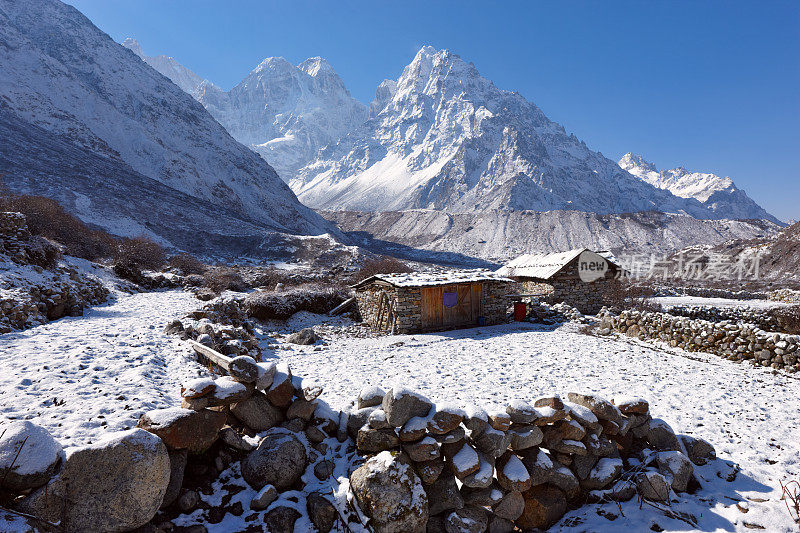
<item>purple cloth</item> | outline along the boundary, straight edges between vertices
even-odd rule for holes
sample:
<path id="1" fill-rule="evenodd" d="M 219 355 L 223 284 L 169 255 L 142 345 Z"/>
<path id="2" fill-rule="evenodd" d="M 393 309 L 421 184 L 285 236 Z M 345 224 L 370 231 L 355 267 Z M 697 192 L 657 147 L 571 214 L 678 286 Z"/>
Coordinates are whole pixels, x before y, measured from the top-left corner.
<path id="1" fill-rule="evenodd" d="M 458 302 L 458 292 L 443 292 L 443 304 L 445 308 L 451 308 L 456 306 Z"/>

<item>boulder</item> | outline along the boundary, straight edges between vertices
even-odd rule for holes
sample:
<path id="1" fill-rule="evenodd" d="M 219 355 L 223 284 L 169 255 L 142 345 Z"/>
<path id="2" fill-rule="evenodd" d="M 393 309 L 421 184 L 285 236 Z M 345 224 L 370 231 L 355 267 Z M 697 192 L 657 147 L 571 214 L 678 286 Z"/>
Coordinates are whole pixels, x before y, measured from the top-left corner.
<path id="1" fill-rule="evenodd" d="M 567 501 L 563 492 L 556 487 L 548 484 L 534 486 L 523 494 L 525 505 L 522 513 L 516 522 L 521 529 L 547 529 L 558 521 L 567 512 Z"/>
<path id="2" fill-rule="evenodd" d="M 205 409 L 197 411 L 179 408 L 166 408 L 149 411 L 140 417 L 137 426 L 160 437 L 166 446 L 171 449 L 185 449 L 192 453 L 201 453 L 206 450 L 217 440 L 219 431 L 226 422 L 226 413 Z"/>
<path id="3" fill-rule="evenodd" d="M 507 520 L 513 521 L 517 520 L 524 510 L 525 504 L 524 498 L 521 492 L 513 491 L 506 494 L 502 499 L 492 510 L 494 515 Z"/>
<path id="4" fill-rule="evenodd" d="M 523 492 L 527 490 L 531 487 L 531 479 L 530 475 L 520 459 L 511 452 L 508 452 L 500 457 L 497 462 L 496 472 L 497 479 L 500 485 L 507 491 Z"/>
<path id="5" fill-rule="evenodd" d="M 593 395 L 576 393 L 569 393 L 568 398 L 570 402 L 587 407 L 597 418 L 613 422 L 618 425 L 622 422 L 622 415 L 620 411 L 615 405 L 608 401 Z"/>
<path id="6" fill-rule="evenodd" d="M 680 439 L 690 460 L 695 464 L 701 466 L 711 461 L 716 459 L 716 455 L 714 447 L 708 442 L 706 440 L 686 435 L 681 435 Z"/>
<path id="7" fill-rule="evenodd" d="M 41 486 L 48 482 L 57 469 L 63 457 L 62 447 L 45 429 L 26 420 L 3 423 L 0 428 L 0 487 L 15 492 L 23 491 Z"/>
<path id="8" fill-rule="evenodd" d="M 185 450 L 173 450 L 169 451 L 170 470 L 170 478 L 168 486 L 161 505 L 161 510 L 167 507 L 177 500 L 182 487 L 185 469 L 187 461 L 187 451 Z"/>
<path id="9" fill-rule="evenodd" d="M 216 384 L 213 379 L 207 377 L 203 378 L 199 378 L 193 379 L 181 385 L 181 397 L 189 399 L 195 399 L 207 396 L 213 393 L 216 387 Z"/>
<path id="10" fill-rule="evenodd" d="M 277 499 L 278 495 L 277 489 L 271 485 L 265 485 L 250 502 L 250 508 L 257 511 L 266 509 Z"/>
<path id="11" fill-rule="evenodd" d="M 673 430 L 669 424 L 659 418 L 655 418 L 650 420 L 646 429 L 645 437 L 648 443 L 655 449 L 661 451 L 668 451 L 679 450 L 679 446 L 677 438 Z"/>
<path id="12" fill-rule="evenodd" d="M 645 399 L 639 398 L 623 398 L 616 400 L 616 404 L 621 413 L 625 415 L 637 414 L 642 415 L 649 413 L 649 404 Z"/>
<path id="13" fill-rule="evenodd" d="M 578 497 L 581 493 L 579 481 L 573 472 L 568 468 L 564 466 L 561 466 L 554 469 L 550 475 L 549 482 L 560 489 L 564 492 L 568 500 L 572 501 Z"/>
<path id="14" fill-rule="evenodd" d="M 623 463 L 621 459 L 613 458 L 600 458 L 591 470 L 586 478 L 581 481 L 581 486 L 586 490 L 599 490 L 607 487 L 621 474 L 623 467 Z"/>
<path id="15" fill-rule="evenodd" d="M 450 460 L 451 469 L 456 476 L 461 479 L 479 470 L 480 466 L 480 461 L 477 451 L 465 442 L 460 448 L 458 452 L 454 454 Z"/>
<path id="16" fill-rule="evenodd" d="M 319 338 L 312 328 L 304 328 L 297 332 L 293 333 L 286 338 L 287 342 L 300 345 L 312 345 L 316 343 L 319 339 Z"/>
<path id="17" fill-rule="evenodd" d="M 429 503 L 429 514 L 434 515 L 449 511 L 460 509 L 465 505 L 454 476 L 450 474 L 446 474 L 440 476 L 435 482 L 425 487 Z"/>
<path id="18" fill-rule="evenodd" d="M 429 485 L 435 482 L 443 472 L 446 463 L 441 459 L 436 459 L 428 461 L 416 463 L 414 464 L 415 470 L 423 483 L 424 485 Z"/>
<path id="19" fill-rule="evenodd" d="M 270 510 L 264 517 L 264 522 L 265 530 L 271 533 L 293 533 L 295 523 L 301 516 L 300 512 L 294 508 L 286 505 L 278 505 Z"/>
<path id="20" fill-rule="evenodd" d="M 518 424 L 529 424 L 534 422 L 539 416 L 539 414 L 533 406 L 522 400 L 514 400 L 507 406 L 506 411 L 513 423 Z"/>
<path id="21" fill-rule="evenodd" d="M 374 429 L 364 425 L 358 432 L 356 442 L 357 449 L 363 453 L 375 453 L 395 448 L 400 444 L 394 428 Z"/>
<path id="22" fill-rule="evenodd" d="M 439 458 L 441 454 L 438 442 L 429 436 L 415 443 L 404 444 L 403 449 L 412 461 L 419 462 L 423 462 Z"/>
<path id="23" fill-rule="evenodd" d="M 259 368 L 255 360 L 251 357 L 242 355 L 234 358 L 230 361 L 228 371 L 230 375 L 234 380 L 245 383 L 254 383 L 258 380 L 260 372 Z"/>
<path id="24" fill-rule="evenodd" d="M 346 427 L 348 435 L 355 440 L 360 429 L 367 424 L 370 414 L 378 408 L 375 407 L 364 407 L 366 408 L 359 409 L 349 413 L 347 418 Z"/>
<path id="25" fill-rule="evenodd" d="M 357 402 L 357 408 L 362 409 L 368 407 L 376 407 L 381 405 L 385 392 L 382 388 L 375 386 L 367 387 L 360 391 Z"/>
<path id="26" fill-rule="evenodd" d="M 392 427 L 398 428 L 402 426 L 409 420 L 414 417 L 427 417 L 433 405 L 428 399 L 421 395 L 402 387 L 394 387 L 385 395 L 382 401 L 382 407 L 386 414 L 387 420 Z"/>
<path id="27" fill-rule="evenodd" d="M 284 415 L 282 411 L 271 404 L 263 394 L 259 392 L 255 392 L 248 398 L 231 406 L 231 413 L 238 419 L 251 429 L 258 432 L 267 430 L 280 424 L 284 419 Z"/>
<path id="28" fill-rule="evenodd" d="M 339 516 L 336 508 L 331 501 L 319 492 L 313 492 L 307 496 L 307 510 L 309 518 L 316 528 L 321 533 L 327 533 L 332 530 Z"/>
<path id="29" fill-rule="evenodd" d="M 399 429 L 399 439 L 404 442 L 414 442 L 420 440 L 427 434 L 428 429 L 428 419 L 426 418 L 415 416 L 410 419 Z M 387 426 L 391 427 L 386 420 Z"/>
<path id="30" fill-rule="evenodd" d="M 271 404 L 279 408 L 285 409 L 289 406 L 294 395 L 294 388 L 292 382 L 292 374 L 288 364 L 282 363 L 277 366 L 271 386 L 264 391 Z"/>
<path id="31" fill-rule="evenodd" d="M 486 510 L 478 507 L 470 506 L 466 506 L 448 515 L 445 520 L 445 531 L 448 533 L 483 533 L 488 528 L 488 518 Z"/>
<path id="32" fill-rule="evenodd" d="M 106 434 L 101 440 L 88 446 L 70 449 L 60 472 L 46 485 L 36 490 L 18 504 L 19 510 L 52 522 L 59 522 L 64 531 L 101 531 L 114 532 L 131 530 L 143 525 L 151 520 L 163 502 L 170 479 L 170 461 L 167 449 L 159 437 L 139 428 L 126 431 Z"/>
<path id="33" fill-rule="evenodd" d="M 654 501 L 665 501 L 669 499 L 670 486 L 665 477 L 660 473 L 652 471 L 647 471 L 637 474 L 634 480 L 636 485 L 637 492 L 642 498 Z"/>
<path id="34" fill-rule="evenodd" d="M 308 460 L 305 446 L 295 434 L 283 428 L 270 428 L 256 449 L 249 453 L 247 457 L 241 463 L 242 476 L 249 485 L 259 490 L 266 485 L 270 484 L 280 491 L 285 490 L 294 485 L 304 473 Z"/>
<path id="35" fill-rule="evenodd" d="M 530 448 L 534 446 L 538 446 L 543 441 L 543 432 L 538 426 L 532 425 L 521 425 L 513 427 L 509 430 L 510 442 L 510 448 L 513 450 L 518 451 Z"/>
<path id="36" fill-rule="evenodd" d="M 428 498 L 421 482 L 413 470 L 408 460 L 402 455 L 386 451 L 369 459 L 351 474 L 350 483 L 359 507 L 371 520 L 372 527 L 376 533 L 421 533 L 425 531 L 428 518 Z"/>
<path id="37" fill-rule="evenodd" d="M 682 492 L 686 491 L 690 479 L 693 473 L 693 466 L 689 458 L 677 451 L 664 451 L 656 454 L 656 463 L 659 471 L 670 483 L 672 489 L 677 492 Z"/>
<path id="38" fill-rule="evenodd" d="M 452 406 L 446 405 L 438 405 L 434 414 L 428 420 L 427 428 L 430 433 L 435 434 L 446 434 L 458 427 L 464 418 L 465 414 L 462 410 Z"/>

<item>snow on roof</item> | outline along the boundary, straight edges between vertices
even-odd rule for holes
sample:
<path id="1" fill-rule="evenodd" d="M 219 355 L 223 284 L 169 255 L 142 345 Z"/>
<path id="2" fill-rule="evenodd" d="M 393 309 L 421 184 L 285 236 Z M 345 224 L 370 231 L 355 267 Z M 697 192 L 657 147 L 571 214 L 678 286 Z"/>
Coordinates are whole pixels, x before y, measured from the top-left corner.
<path id="1" fill-rule="evenodd" d="M 512 282 L 513 280 L 503 277 L 494 272 L 486 271 L 450 271 L 444 272 L 378 274 L 364 280 L 356 284 L 355 287 L 363 286 L 374 281 L 381 281 L 397 287 L 430 286 L 477 282 L 484 281 L 493 281 Z"/>
<path id="2" fill-rule="evenodd" d="M 585 248 L 579 248 L 566 251 L 547 254 L 525 254 L 513 260 L 496 271 L 496 274 L 503 276 L 549 279 L 560 271 L 583 252 L 589 252 L 600 256 L 616 266 L 616 259 L 609 251 L 593 252 Z"/>

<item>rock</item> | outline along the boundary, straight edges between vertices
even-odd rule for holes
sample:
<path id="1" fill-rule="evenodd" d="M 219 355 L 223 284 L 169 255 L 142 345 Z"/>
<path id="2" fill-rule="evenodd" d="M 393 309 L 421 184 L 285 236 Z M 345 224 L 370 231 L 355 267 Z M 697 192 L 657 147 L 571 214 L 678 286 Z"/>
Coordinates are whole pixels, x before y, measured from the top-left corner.
<path id="1" fill-rule="evenodd" d="M 269 390 L 273 382 L 277 369 L 275 362 L 266 363 L 262 362 L 257 364 L 258 366 L 258 376 L 255 384 L 255 388 L 261 391 Z"/>
<path id="2" fill-rule="evenodd" d="M 463 422 L 465 426 L 470 432 L 473 439 L 478 437 L 488 426 L 488 414 L 481 408 L 474 406 L 467 410 L 465 418 Z"/>
<path id="3" fill-rule="evenodd" d="M 549 482 L 560 489 L 564 492 L 568 500 L 572 501 L 581 495 L 581 488 L 578 479 L 570 469 L 564 466 L 561 466 L 554 469 L 550 475 Z"/>
<path id="4" fill-rule="evenodd" d="M 428 431 L 433 434 L 446 434 L 458 427 L 464 418 L 465 414 L 462 410 L 452 406 L 444 405 L 438 405 L 435 412 L 429 419 L 427 426 Z"/>
<path id="5" fill-rule="evenodd" d="M 589 408 L 597 418 L 613 422 L 619 425 L 622 421 L 622 415 L 618 408 L 613 404 L 599 397 L 587 394 L 569 393 L 568 398 L 570 402 Z"/>
<path id="6" fill-rule="evenodd" d="M 686 435 L 681 435 L 680 439 L 690 460 L 695 464 L 701 466 L 711 461 L 716 459 L 716 455 L 714 447 L 708 442 L 706 440 Z"/>
<path id="7" fill-rule="evenodd" d="M 567 501 L 563 491 L 551 485 L 546 484 L 534 486 L 523 494 L 525 505 L 522 513 L 515 523 L 522 529 L 530 528 L 546 529 L 555 524 L 567 511 Z"/>
<path id="8" fill-rule="evenodd" d="M 506 432 L 499 431 L 488 426 L 475 441 L 476 447 L 482 452 L 491 457 L 498 457 L 504 453 L 509 447 L 512 437 Z"/>
<path id="9" fill-rule="evenodd" d="M 281 428 L 270 428 L 256 449 L 251 452 L 241 463 L 242 476 L 249 485 L 256 489 L 260 489 L 269 483 L 274 486 L 280 491 L 285 490 L 295 484 L 304 472 L 307 465 L 306 448 L 293 432 Z"/>
<path id="10" fill-rule="evenodd" d="M 438 479 L 444 469 L 446 463 L 441 459 L 432 460 L 423 462 L 415 463 L 414 467 L 423 484 L 426 485 L 430 485 Z"/>
<path id="11" fill-rule="evenodd" d="M 616 405 L 622 414 L 627 415 L 636 414 L 643 415 L 649 413 L 649 403 L 645 400 L 641 398 L 625 398 L 616 400 Z"/>
<path id="12" fill-rule="evenodd" d="M 245 383 L 255 383 L 258 379 L 260 373 L 259 368 L 255 360 L 251 357 L 242 355 L 234 358 L 230 361 L 228 372 L 234 380 Z"/>
<path id="13" fill-rule="evenodd" d="M 509 430 L 510 442 L 510 448 L 513 450 L 518 451 L 530 448 L 541 444 L 543 437 L 543 432 L 538 426 L 532 425 L 523 425 L 513 427 Z"/>
<path id="14" fill-rule="evenodd" d="M 303 328 L 303 329 L 290 335 L 286 338 L 286 342 L 301 345 L 312 345 L 316 343 L 319 339 L 319 338 L 312 328 Z"/>
<path id="15" fill-rule="evenodd" d="M 137 426 L 160 437 L 166 446 L 171 449 L 185 449 L 192 453 L 201 453 L 206 450 L 217 440 L 219 431 L 226 422 L 226 413 L 206 409 L 197 411 L 179 408 L 167 408 L 150 411 L 140 417 Z"/>
<path id="16" fill-rule="evenodd" d="M 229 426 L 224 426 L 219 433 L 219 438 L 228 446 L 237 450 L 249 452 L 255 447 L 248 442 L 233 428 Z"/>
<path id="17" fill-rule="evenodd" d="M 311 521 L 320 533 L 326 533 L 330 532 L 339 517 L 336 508 L 330 500 L 318 492 L 313 492 L 307 496 L 307 511 Z"/>
<path id="18" fill-rule="evenodd" d="M 529 450 L 525 450 L 522 455 L 522 462 L 531 477 L 531 485 L 534 486 L 546 483 L 550 478 L 555 469 L 555 465 L 547 454 L 540 449 L 533 448 Z"/>
<path id="19" fill-rule="evenodd" d="M 575 474 L 580 480 L 586 479 L 589 475 L 592 469 L 598 461 L 598 457 L 592 454 L 588 454 L 584 456 L 576 456 L 574 457 L 572 466 Z"/>
<path id="20" fill-rule="evenodd" d="M 264 517 L 265 530 L 271 533 L 294 533 L 294 523 L 302 516 L 295 508 L 284 505 L 280 505 L 271 509 Z"/>
<path id="21" fill-rule="evenodd" d="M 453 455 L 450 461 L 451 468 L 454 474 L 460 479 L 461 479 L 479 470 L 480 466 L 480 461 L 477 452 L 469 444 L 464 443 L 458 452 Z"/>
<path id="22" fill-rule="evenodd" d="M 532 423 L 537 419 L 539 415 L 536 409 L 525 401 L 519 400 L 512 401 L 505 410 L 510 417 L 512 422 L 516 424 L 528 424 Z"/>
<path id="23" fill-rule="evenodd" d="M 649 421 L 645 437 L 648 443 L 655 449 L 661 451 L 666 451 L 679 450 L 678 440 L 671 426 L 661 419 L 655 418 Z"/>
<path id="24" fill-rule="evenodd" d="M 495 483 L 489 487 L 478 489 L 462 488 L 461 492 L 465 502 L 474 505 L 486 507 L 492 507 L 498 504 L 504 496 L 504 494 L 500 487 Z"/>
<path id="25" fill-rule="evenodd" d="M 269 389 L 264 392 L 268 400 L 276 407 L 284 409 L 288 407 L 292 401 L 294 394 L 294 388 L 292 382 L 292 374 L 288 364 L 282 363 L 277 366 L 273 381 Z"/>
<path id="26" fill-rule="evenodd" d="M 295 399 L 289 407 L 286 413 L 287 419 L 299 418 L 307 422 L 311 419 L 316 409 L 317 405 L 317 401 L 309 401 L 302 399 Z"/>
<path id="27" fill-rule="evenodd" d="M 415 462 L 423 462 L 439 458 L 441 455 L 438 442 L 430 436 L 423 438 L 420 442 L 404 444 L 403 449 L 410 459 Z"/>
<path id="28" fill-rule="evenodd" d="M 548 443 L 548 449 L 554 452 L 558 452 L 563 454 L 578 455 L 587 455 L 587 450 L 585 445 L 582 441 L 566 440 L 561 441 L 557 441 L 553 443 Z"/>
<path id="29" fill-rule="evenodd" d="M 412 417 L 399 429 L 399 437 L 402 442 L 414 442 L 420 440 L 426 435 L 428 426 L 428 419 L 421 417 Z"/>
<path id="30" fill-rule="evenodd" d="M 429 503 L 429 514 L 434 515 L 449 511 L 460 509 L 464 506 L 464 502 L 458 487 L 454 476 L 450 474 L 442 475 L 432 484 L 425 487 Z"/>
<path id="31" fill-rule="evenodd" d="M 478 456 L 480 464 L 478 470 L 468 475 L 461 480 L 466 487 L 477 488 L 485 488 L 491 486 L 494 472 L 494 458 L 489 458 L 484 454 L 479 452 Z"/>
<path id="32" fill-rule="evenodd" d="M 382 388 L 375 386 L 362 389 L 359 394 L 357 402 L 357 408 L 362 409 L 368 407 L 376 407 L 381 405 L 385 392 Z"/>
<path id="33" fill-rule="evenodd" d="M 374 407 L 367 407 L 349 413 L 346 426 L 348 435 L 355 440 L 361 427 L 367 424 L 369 416 L 376 408 Z"/>
<path id="34" fill-rule="evenodd" d="M 36 490 L 18 504 L 19 510 L 52 522 L 59 522 L 64 531 L 126 531 L 144 525 L 152 519 L 162 503 L 170 480 L 170 461 L 166 446 L 158 437 L 142 429 L 135 428 L 127 431 L 106 434 L 102 439 L 88 446 L 70 449 L 59 473 L 46 485 Z M 72 504 L 64 507 L 64 501 L 68 501 Z"/>
<path id="35" fill-rule="evenodd" d="M 581 481 L 581 487 L 587 490 L 599 490 L 607 487 L 621 474 L 623 467 L 622 459 L 610 458 L 600 458 L 591 470 L 586 478 Z"/>
<path id="36" fill-rule="evenodd" d="M 163 509 L 175 502 L 179 495 L 182 487 L 185 469 L 187 461 L 187 450 L 174 450 L 169 452 L 170 470 L 170 479 L 160 508 Z"/>
<path id="37" fill-rule="evenodd" d="M 513 491 L 506 494 L 498 504 L 492 509 L 492 513 L 496 516 L 510 521 L 514 521 L 521 516 L 525 506 L 525 500 L 520 492 Z"/>
<path id="38" fill-rule="evenodd" d="M 184 490 L 178 499 L 178 507 L 182 512 L 186 513 L 190 512 L 196 508 L 200 501 L 199 495 L 196 491 L 192 490 Z"/>
<path id="39" fill-rule="evenodd" d="M 335 469 L 335 465 L 332 461 L 328 460 L 323 460 L 314 465 L 314 473 L 316 477 L 320 480 L 324 480 L 332 476 Z"/>
<path id="40" fill-rule="evenodd" d="M 247 426 L 253 430 L 259 432 L 267 430 L 280 424 L 284 419 L 284 415 L 282 411 L 270 403 L 264 394 L 255 391 L 250 397 L 245 400 L 232 405 L 230 410 L 233 415 Z"/>
<path id="41" fill-rule="evenodd" d="M 189 399 L 194 399 L 207 396 L 213 393 L 216 387 L 214 380 L 210 378 L 196 378 L 181 385 L 181 397 Z"/>
<path id="42" fill-rule="evenodd" d="M 268 508 L 278 497 L 277 489 L 272 485 L 265 485 L 250 502 L 250 508 L 257 511 L 264 510 Z"/>
<path id="43" fill-rule="evenodd" d="M 428 498 L 421 482 L 412 469 L 408 460 L 400 455 L 387 452 L 382 452 L 368 460 L 351 474 L 350 483 L 359 507 L 372 521 L 372 526 L 376 533 L 424 533 L 428 517 Z"/>
<path id="44" fill-rule="evenodd" d="M 393 428 L 377 429 L 370 428 L 369 426 L 364 426 L 359 430 L 356 441 L 357 449 L 363 453 L 375 453 L 393 449 L 399 445 L 399 440 Z"/>
<path id="45" fill-rule="evenodd" d="M 522 462 L 517 456 L 510 452 L 507 452 L 498 459 L 496 467 L 496 474 L 498 482 L 506 491 L 524 492 L 531 487 L 531 477 Z"/>
<path id="46" fill-rule="evenodd" d="M 423 396 L 402 387 L 394 387 L 385 395 L 382 401 L 382 407 L 386 414 L 387 420 L 392 427 L 398 428 L 402 426 L 413 417 L 427 417 L 430 411 L 433 406 L 432 402 Z"/>
<path id="47" fill-rule="evenodd" d="M 385 412 L 381 409 L 376 409 L 370 413 L 367 420 L 367 424 L 374 429 L 386 429 L 391 428 L 386 418 Z"/>
<path id="48" fill-rule="evenodd" d="M 533 407 L 536 408 L 545 407 L 549 407 L 558 410 L 564 409 L 564 403 L 559 395 L 554 395 L 550 396 L 545 396 L 539 397 L 534 400 Z"/>
<path id="49" fill-rule="evenodd" d="M 38 487 L 47 483 L 60 465 L 63 456 L 62 447 L 45 429 L 26 420 L 3 423 L 0 428 L 0 487 L 14 492 L 18 492 Z"/>
<path id="50" fill-rule="evenodd" d="M 210 398 L 210 406 L 227 405 L 247 399 L 253 393 L 253 385 L 238 382 L 229 376 L 221 376 L 215 380 L 215 389 L 211 395 L 200 399 Z"/>
<path id="51" fill-rule="evenodd" d="M 493 428 L 500 431 L 505 431 L 509 430 L 512 421 L 510 415 L 505 412 L 495 412 L 489 414 L 489 425 Z"/>
<path id="52" fill-rule="evenodd" d="M 636 475 L 634 480 L 636 485 L 637 491 L 642 498 L 654 501 L 666 501 L 669 497 L 670 486 L 665 477 L 660 473 L 652 471 L 645 471 Z"/>
<path id="53" fill-rule="evenodd" d="M 667 480 L 670 484 L 672 489 L 677 492 L 685 492 L 693 472 L 693 466 L 689 458 L 677 451 L 665 451 L 656 454 L 656 463 L 659 471 Z"/>
<path id="54" fill-rule="evenodd" d="M 496 516 L 490 518 L 488 529 L 487 531 L 490 533 L 512 533 L 515 529 L 514 523 L 512 521 Z"/>
<path id="55" fill-rule="evenodd" d="M 537 417 L 534 421 L 535 425 L 542 426 L 549 424 L 552 424 L 560 420 L 567 418 L 568 414 L 565 409 L 555 409 L 551 407 L 541 407 L 536 409 Z"/>
<path id="56" fill-rule="evenodd" d="M 184 330 L 184 327 L 181 321 L 177 319 L 175 319 L 166 326 L 163 331 L 168 334 L 175 334 Z"/>
<path id="57" fill-rule="evenodd" d="M 483 533 L 488 528 L 488 518 L 486 510 L 477 507 L 469 506 L 463 508 L 453 512 L 448 515 L 445 520 L 445 529 L 447 533 Z"/>

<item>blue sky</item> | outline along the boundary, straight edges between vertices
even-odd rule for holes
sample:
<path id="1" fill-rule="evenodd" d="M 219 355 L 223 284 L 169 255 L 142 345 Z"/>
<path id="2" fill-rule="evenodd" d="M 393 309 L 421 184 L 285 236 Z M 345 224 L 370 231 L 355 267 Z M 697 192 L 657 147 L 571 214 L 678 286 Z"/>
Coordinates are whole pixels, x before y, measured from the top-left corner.
<path id="1" fill-rule="evenodd" d="M 68 0 L 118 42 L 129 36 L 138 39 L 147 55 L 166 53 L 223 88 L 231 88 L 266 56 L 282 56 L 295 63 L 317 55 L 327 58 L 357 99 L 369 103 L 380 80 L 397 77 L 423 44 L 449 49 L 475 64 L 481 73 L 502 88 L 519 92 L 592 148 L 615 160 L 628 151 L 639 153 L 662 169 L 682 165 L 689 169 L 727 175 L 770 212 L 783 219 L 800 219 L 800 1 L 646 2 L 450 2 L 428 1 L 380 2 L 236 1 L 174 0 Z"/>

